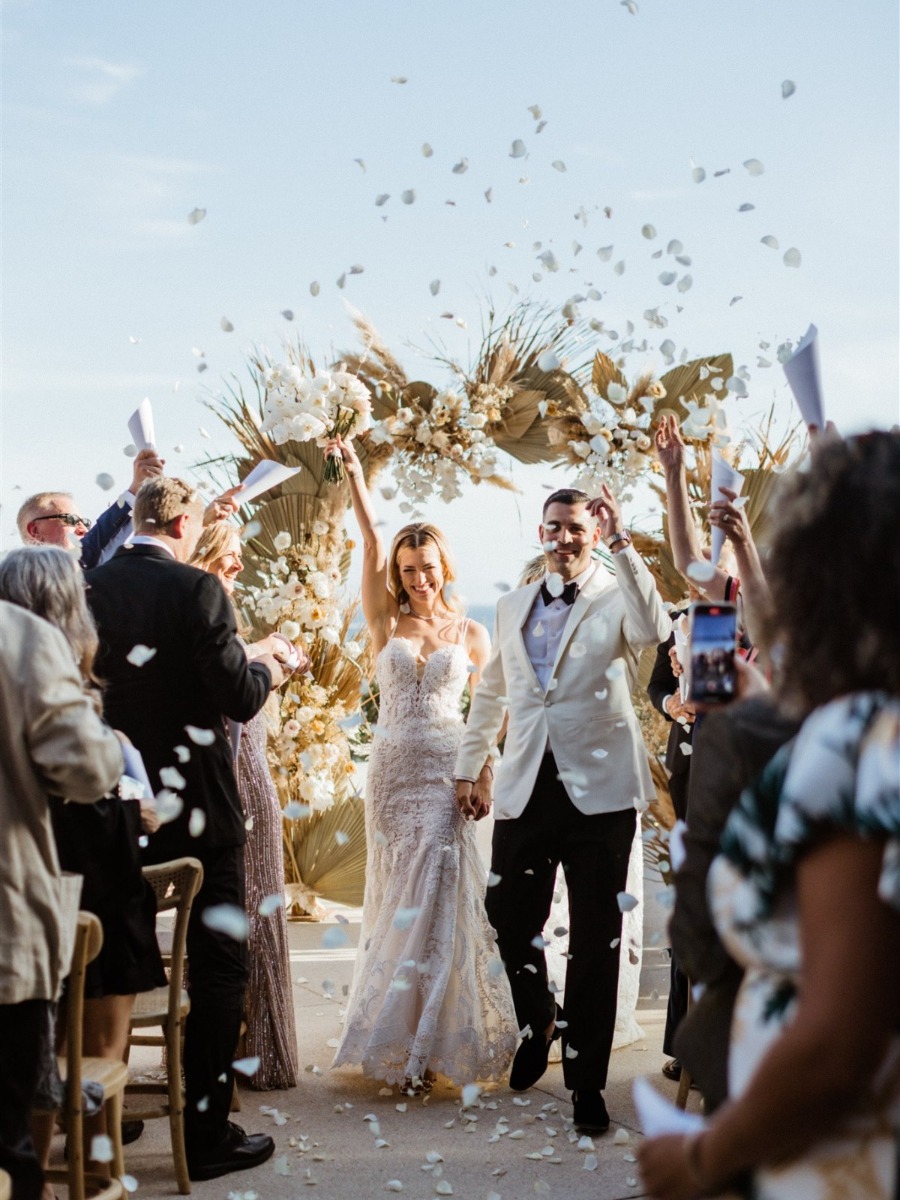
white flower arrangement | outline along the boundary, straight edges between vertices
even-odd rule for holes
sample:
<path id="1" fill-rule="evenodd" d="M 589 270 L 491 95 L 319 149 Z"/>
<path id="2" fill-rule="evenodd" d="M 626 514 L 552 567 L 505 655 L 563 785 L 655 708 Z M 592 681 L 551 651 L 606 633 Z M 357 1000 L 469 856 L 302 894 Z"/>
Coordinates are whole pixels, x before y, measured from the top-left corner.
<path id="1" fill-rule="evenodd" d="M 265 393 L 261 431 L 270 435 L 277 445 L 290 441 L 306 442 L 313 440 L 322 448 L 330 438 L 366 432 L 370 428 L 372 408 L 369 390 L 357 377 L 342 369 L 315 372 L 311 377 L 293 363 L 279 363 L 264 370 Z M 341 456 L 330 456 L 325 465 L 325 480 L 338 483 L 345 476 Z"/>

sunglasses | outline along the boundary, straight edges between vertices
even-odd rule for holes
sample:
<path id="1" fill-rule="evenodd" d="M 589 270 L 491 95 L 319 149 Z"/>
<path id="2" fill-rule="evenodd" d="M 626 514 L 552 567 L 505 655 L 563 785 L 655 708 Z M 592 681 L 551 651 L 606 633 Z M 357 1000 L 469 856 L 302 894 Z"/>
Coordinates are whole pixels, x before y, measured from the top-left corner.
<path id="1" fill-rule="evenodd" d="M 60 514 L 50 514 L 33 518 L 34 522 L 49 520 L 58 520 L 71 527 L 83 526 L 87 530 L 91 529 L 92 524 L 91 520 L 69 513 L 62 513 Z"/>

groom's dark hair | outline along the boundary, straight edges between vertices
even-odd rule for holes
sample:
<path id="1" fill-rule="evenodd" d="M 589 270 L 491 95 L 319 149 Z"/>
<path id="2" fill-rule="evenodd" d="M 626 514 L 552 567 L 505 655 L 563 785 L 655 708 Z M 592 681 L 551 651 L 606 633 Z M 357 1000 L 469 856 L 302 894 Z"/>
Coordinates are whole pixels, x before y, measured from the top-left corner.
<path id="1" fill-rule="evenodd" d="M 559 503 L 571 505 L 576 504 L 587 504 L 590 500 L 590 496 L 586 493 L 578 489 L 570 488 L 564 488 L 551 493 L 545 500 L 542 511 L 542 517 L 545 517 L 547 510 L 552 503 Z"/>

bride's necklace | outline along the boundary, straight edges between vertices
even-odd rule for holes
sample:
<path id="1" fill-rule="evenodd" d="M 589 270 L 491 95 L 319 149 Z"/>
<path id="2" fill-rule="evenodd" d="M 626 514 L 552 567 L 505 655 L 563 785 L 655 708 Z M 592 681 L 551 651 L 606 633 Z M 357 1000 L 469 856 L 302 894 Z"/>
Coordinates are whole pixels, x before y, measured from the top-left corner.
<path id="1" fill-rule="evenodd" d="M 437 614 L 430 616 L 426 616 L 418 613 L 410 607 L 409 612 L 410 615 L 422 621 L 429 622 L 433 622 L 447 615 L 443 614 Z"/>

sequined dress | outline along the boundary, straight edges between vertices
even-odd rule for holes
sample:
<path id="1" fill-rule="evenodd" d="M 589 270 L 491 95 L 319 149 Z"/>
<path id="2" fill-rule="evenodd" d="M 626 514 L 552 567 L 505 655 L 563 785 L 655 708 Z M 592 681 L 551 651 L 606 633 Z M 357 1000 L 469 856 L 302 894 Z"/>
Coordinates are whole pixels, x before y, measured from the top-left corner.
<path id="1" fill-rule="evenodd" d="M 298 1076 L 297 1047 L 285 910 L 281 906 L 270 916 L 259 915 L 259 904 L 269 895 L 283 896 L 285 888 L 281 811 L 268 768 L 266 752 L 266 717 L 262 712 L 242 727 L 237 769 L 238 786 L 245 817 L 252 820 L 245 847 L 246 905 L 249 921 L 249 979 L 245 995 L 246 1056 L 260 1058 L 259 1070 L 249 1081 L 249 1087 L 264 1090 L 294 1087 Z"/>
<path id="2" fill-rule="evenodd" d="M 477 852 L 474 826 L 460 818 L 455 800 L 454 764 L 464 726 L 458 705 L 468 677 L 469 657 L 463 644 L 444 646 L 419 664 L 408 640 L 393 637 L 380 653 L 375 670 L 381 698 L 378 729 L 369 764 L 366 801 L 368 856 L 362 929 L 344 1030 L 333 1064 L 361 1064 L 365 1074 L 392 1084 L 424 1076 L 427 1069 L 460 1083 L 499 1079 L 506 1073 L 516 1046 L 517 1027 L 510 989 L 483 904 L 486 875 Z"/>

